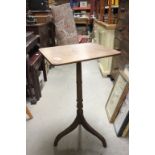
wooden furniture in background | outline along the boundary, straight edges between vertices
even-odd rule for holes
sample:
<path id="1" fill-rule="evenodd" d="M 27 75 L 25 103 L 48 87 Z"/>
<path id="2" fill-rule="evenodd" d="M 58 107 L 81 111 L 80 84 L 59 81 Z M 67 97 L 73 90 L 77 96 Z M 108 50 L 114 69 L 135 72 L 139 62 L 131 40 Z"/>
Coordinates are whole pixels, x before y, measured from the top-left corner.
<path id="1" fill-rule="evenodd" d="M 33 32 L 27 32 L 26 45 L 26 72 L 27 88 L 26 86 L 27 97 L 31 98 L 30 99 L 31 104 L 34 104 L 40 99 L 41 95 L 41 90 L 40 85 L 38 72 L 43 71 L 44 81 L 47 81 L 46 71 L 45 68 L 44 57 L 38 52 L 39 44 L 39 36 L 34 34 Z"/>
<path id="2" fill-rule="evenodd" d="M 74 17 L 75 19 L 75 23 L 77 28 L 78 34 L 83 35 L 88 35 L 89 32 L 87 31 L 90 31 L 89 28 L 91 24 L 91 15 L 93 15 L 94 10 L 93 3 L 94 5 L 94 0 L 89 0 L 81 1 L 83 0 L 75 1 L 72 0 L 70 1 L 73 12 Z"/>
<path id="3" fill-rule="evenodd" d="M 35 16 L 46 16 L 44 15 L 49 16 L 47 15 L 51 16 L 52 14 L 51 15 L 51 10 L 30 10 L 32 15 Z"/>
<path id="4" fill-rule="evenodd" d="M 94 38 L 93 40 L 94 42 L 99 44 L 103 46 L 104 47 L 113 49 L 114 45 L 114 39 L 115 29 L 116 25 L 114 24 L 108 24 L 104 22 L 100 21 L 96 19 L 94 21 Z M 105 58 L 99 59 L 99 65 L 101 72 L 103 76 L 109 76 L 111 73 L 112 64 L 113 58 L 111 57 L 107 57 L 109 58 Z"/>
<path id="5" fill-rule="evenodd" d="M 40 35 L 40 46 L 43 47 L 48 47 L 55 46 L 55 26 L 53 22 L 53 17 L 51 11 L 52 10 L 31 10 L 30 13 L 35 18 L 37 23 L 35 24 L 30 24 L 32 25 L 28 24 L 30 25 L 27 24 L 27 28 L 26 26 L 27 31 L 32 31 L 36 34 Z M 50 68 L 50 63 L 45 60 L 46 71 L 47 73 Z"/>
<path id="6" fill-rule="evenodd" d="M 104 57 L 114 56 L 120 54 L 120 52 L 115 50 L 109 49 L 107 49 L 102 46 L 98 44 L 90 43 L 83 43 L 85 44 L 81 44 L 67 45 L 54 47 L 48 48 L 41 48 L 40 51 L 43 55 L 51 64 L 55 66 L 67 64 L 76 63 L 76 70 L 77 90 L 77 115 L 75 119 L 71 125 L 57 136 L 54 142 L 54 146 L 57 146 L 58 142 L 61 138 L 69 133 L 75 129 L 78 125 L 82 125 L 85 129 L 100 139 L 104 147 L 108 146 L 107 145 L 105 140 L 104 137 L 103 137 L 88 124 L 84 117 L 83 113 L 83 109 L 82 86 L 82 69 L 81 65 L 82 61 L 86 61 L 99 58 Z"/>
<path id="7" fill-rule="evenodd" d="M 36 19 L 37 23 L 47 23 L 52 22 L 52 17 L 49 15 L 36 15 L 34 16 Z"/>
<path id="8" fill-rule="evenodd" d="M 116 79 L 118 74 L 119 70 L 123 70 L 126 64 L 129 64 L 129 0 L 124 0 L 126 1 L 121 0 L 120 3 L 118 19 L 118 24 L 117 22 L 115 32 L 114 45 L 114 49 L 121 51 L 121 55 L 114 58 L 112 64 L 112 70 L 111 74 L 114 79 Z"/>
<path id="9" fill-rule="evenodd" d="M 108 14 L 108 24 L 112 24 L 112 12 L 111 7 L 112 9 L 111 4 L 112 6 L 112 0 L 109 0 L 109 4 L 108 7 L 109 5 Z"/>
<path id="10" fill-rule="evenodd" d="M 89 22 L 89 18 L 88 17 L 84 17 L 82 18 L 74 18 L 75 22 L 75 24 L 82 24 L 86 25 L 87 28 Z"/>
<path id="11" fill-rule="evenodd" d="M 95 5 L 96 11 L 95 9 L 97 19 L 101 21 L 105 22 L 109 24 L 113 24 L 117 23 L 117 16 L 118 12 L 119 2 L 118 0 L 117 1 L 109 0 L 97 0 L 96 3 L 96 7 Z"/>
<path id="12" fill-rule="evenodd" d="M 110 76 L 112 80 L 113 79 L 116 80 L 118 73 L 119 69 L 123 70 L 125 65 L 129 63 L 129 0 L 120 0 L 119 2 L 118 13 L 118 17 L 117 24 L 107 24 L 104 22 L 97 20 L 95 20 L 94 25 L 95 29 L 94 27 L 95 36 L 94 41 L 95 42 L 102 44 L 103 46 L 113 48 L 121 51 L 121 55 L 113 58 L 104 59 L 100 60 L 100 62 L 99 63 L 102 74 L 106 76 Z M 104 25 L 106 25 L 110 27 L 113 27 L 113 30 L 110 30 L 110 31 L 104 28 Z M 118 6 L 118 2 L 117 0 L 117 4 Z M 112 8 L 114 7 L 112 4 Z"/>
<path id="13" fill-rule="evenodd" d="M 51 11 L 52 10 L 30 10 L 30 14 L 35 18 L 37 23 L 32 25 L 31 23 L 31 25 L 27 25 L 27 31 L 34 31 L 34 33 L 40 35 L 40 40 L 42 48 L 43 47 L 51 46 L 55 46 L 55 27 L 53 23 L 53 17 Z"/>
<path id="14" fill-rule="evenodd" d="M 45 81 L 47 81 L 47 77 L 46 72 L 44 59 L 40 52 L 35 52 L 35 54 L 34 54 L 29 58 L 28 63 L 30 67 L 30 71 L 33 85 L 34 85 L 34 90 L 36 95 L 36 99 L 39 100 L 41 96 L 41 88 L 39 80 L 38 71 L 41 71 L 39 70 L 43 71 L 44 82 Z"/>
<path id="15" fill-rule="evenodd" d="M 100 19 L 98 20 L 103 21 L 104 21 L 104 17 L 105 5 L 104 0 L 100 0 Z"/>
<path id="16" fill-rule="evenodd" d="M 65 3 L 69 3 L 70 0 L 55 0 L 55 4 L 58 5 L 64 4 Z"/>
<path id="17" fill-rule="evenodd" d="M 46 47 L 50 46 L 50 39 L 48 29 L 48 24 L 46 23 L 40 23 L 36 24 L 29 24 L 31 25 L 27 24 L 26 27 L 26 31 L 33 31 L 34 33 L 39 35 L 40 37 L 40 46 L 42 47 Z"/>
<path id="18" fill-rule="evenodd" d="M 27 97 L 31 98 L 30 99 L 30 101 L 33 105 L 34 104 L 38 101 L 37 100 L 36 94 L 34 90 L 34 85 L 32 79 L 30 68 L 29 62 L 29 58 L 34 54 L 37 49 L 38 51 L 39 37 L 38 35 L 34 35 L 34 33 L 32 32 L 27 32 L 26 35 L 26 93 Z"/>

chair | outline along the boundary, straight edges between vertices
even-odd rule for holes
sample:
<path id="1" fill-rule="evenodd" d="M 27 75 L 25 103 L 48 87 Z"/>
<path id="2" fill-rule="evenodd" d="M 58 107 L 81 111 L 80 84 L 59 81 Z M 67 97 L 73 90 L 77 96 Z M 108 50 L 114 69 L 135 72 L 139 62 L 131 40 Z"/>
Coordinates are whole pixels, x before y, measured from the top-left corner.
<path id="1" fill-rule="evenodd" d="M 77 44 L 78 43 L 88 42 L 88 37 L 86 36 L 81 36 L 83 35 L 78 36 L 76 28 L 74 19 L 73 12 L 71 8 L 69 3 L 67 3 L 60 5 L 56 6 L 52 6 L 51 9 L 54 21 L 55 27 L 55 31 L 56 41 L 57 45 Z"/>

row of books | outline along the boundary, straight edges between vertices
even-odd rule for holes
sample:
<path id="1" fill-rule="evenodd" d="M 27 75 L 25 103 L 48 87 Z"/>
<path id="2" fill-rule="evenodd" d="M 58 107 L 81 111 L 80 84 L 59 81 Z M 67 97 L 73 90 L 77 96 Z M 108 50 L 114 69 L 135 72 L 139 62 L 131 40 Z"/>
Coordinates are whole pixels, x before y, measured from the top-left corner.
<path id="1" fill-rule="evenodd" d="M 75 7 L 88 7 L 88 5 L 90 5 L 87 0 L 82 0 L 84 1 L 78 0 L 70 0 L 70 4 L 72 8 Z"/>
<path id="2" fill-rule="evenodd" d="M 118 6 L 119 4 L 119 0 L 109 0 L 105 0 L 105 6 L 109 5 L 110 1 L 111 1 L 111 4 L 114 5 Z"/>

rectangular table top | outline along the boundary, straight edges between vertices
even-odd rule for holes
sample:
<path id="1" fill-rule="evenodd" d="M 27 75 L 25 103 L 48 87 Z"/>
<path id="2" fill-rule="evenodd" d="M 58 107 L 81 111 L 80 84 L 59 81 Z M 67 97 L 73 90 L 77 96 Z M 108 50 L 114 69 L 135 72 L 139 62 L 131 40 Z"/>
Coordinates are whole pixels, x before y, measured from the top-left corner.
<path id="1" fill-rule="evenodd" d="M 94 43 L 83 43 L 79 44 L 76 44 L 59 46 L 43 48 L 38 49 L 40 50 L 40 51 L 43 55 L 51 64 L 56 66 L 58 65 L 69 64 L 77 62 L 85 61 L 90 60 L 101 58 L 118 55 L 120 54 L 120 52 L 116 50 L 112 49 L 105 48 L 101 45 Z"/>

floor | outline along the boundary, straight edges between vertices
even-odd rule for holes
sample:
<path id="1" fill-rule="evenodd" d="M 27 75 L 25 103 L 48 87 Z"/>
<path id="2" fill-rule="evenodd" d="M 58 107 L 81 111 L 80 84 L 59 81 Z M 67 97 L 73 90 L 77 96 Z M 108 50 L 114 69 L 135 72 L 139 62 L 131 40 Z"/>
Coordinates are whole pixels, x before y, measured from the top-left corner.
<path id="1" fill-rule="evenodd" d="M 105 105 L 109 94 L 113 85 L 109 78 L 103 78 L 98 67 L 97 61 L 92 61 L 82 63 L 83 75 L 83 94 L 84 114 L 86 119 L 98 132 L 104 136 L 107 142 L 107 148 L 103 147 L 101 142 L 94 136 L 89 133 L 83 128 L 79 127 L 75 130 L 60 140 L 57 147 L 53 147 L 53 143 L 56 136 L 60 132 L 71 124 L 74 119 L 76 115 L 76 93 L 75 64 L 60 66 L 54 68 L 49 71 L 48 75 L 48 81 L 46 82 L 42 91 L 42 97 L 39 102 L 35 105 L 27 105 L 33 114 L 34 119 L 27 120 L 26 124 L 27 142 L 27 146 L 26 147 L 27 151 L 26 155 L 129 155 L 129 138 L 118 138 L 115 133 L 113 125 L 109 123 L 105 111 Z"/>

